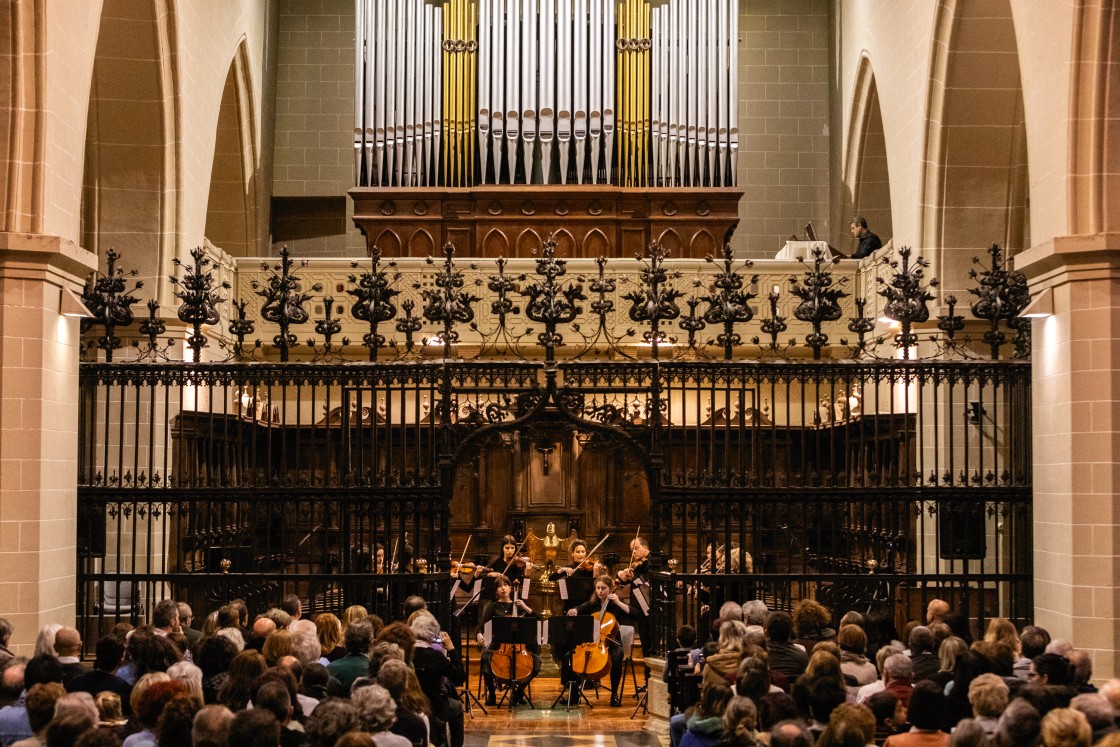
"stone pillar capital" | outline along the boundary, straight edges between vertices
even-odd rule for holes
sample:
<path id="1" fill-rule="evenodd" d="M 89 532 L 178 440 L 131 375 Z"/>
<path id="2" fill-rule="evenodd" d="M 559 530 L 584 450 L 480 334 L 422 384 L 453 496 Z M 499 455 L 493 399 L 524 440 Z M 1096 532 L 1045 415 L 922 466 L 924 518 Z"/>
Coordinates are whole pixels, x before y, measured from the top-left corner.
<path id="1" fill-rule="evenodd" d="M 1089 234 L 1053 237 L 1015 255 L 1014 262 L 1015 269 L 1025 273 L 1034 291 L 1078 280 L 1100 280 L 1120 277 L 1120 233 Z"/>
<path id="2" fill-rule="evenodd" d="M 27 233 L 0 232 L 0 278 L 15 278 L 45 281 L 64 287 L 81 287 L 87 274 L 98 267 L 98 259 L 95 254 L 62 237 Z"/>

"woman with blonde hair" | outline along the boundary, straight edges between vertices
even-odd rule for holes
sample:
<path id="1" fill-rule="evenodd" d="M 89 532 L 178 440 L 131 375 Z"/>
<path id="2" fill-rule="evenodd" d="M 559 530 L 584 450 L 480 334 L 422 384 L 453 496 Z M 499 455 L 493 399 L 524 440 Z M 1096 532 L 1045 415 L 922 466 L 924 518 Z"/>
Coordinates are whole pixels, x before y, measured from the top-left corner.
<path id="1" fill-rule="evenodd" d="M 747 627 L 743 622 L 736 620 L 729 620 L 720 626 L 718 653 L 706 657 L 701 686 L 706 687 L 718 684 L 726 686 L 733 684 L 736 676 L 747 636 Z"/>
<path id="2" fill-rule="evenodd" d="M 363 605 L 352 605 L 343 610 L 342 623 L 343 634 L 347 628 L 356 621 L 365 619 L 370 615 Z"/>
<path id="3" fill-rule="evenodd" d="M 969 651 L 968 645 L 962 638 L 951 636 L 942 641 L 938 649 L 939 663 L 939 671 L 926 679 L 936 683 L 943 688 L 953 679 L 958 659 Z"/>
<path id="4" fill-rule="evenodd" d="M 280 629 L 272 632 L 268 635 L 263 644 L 261 652 L 268 667 L 276 666 L 278 661 L 283 657 L 291 654 L 292 644 L 292 635 L 287 629 Z"/>
<path id="5" fill-rule="evenodd" d="M 1016 627 L 1010 620 L 1001 617 L 991 618 L 984 636 L 984 642 L 991 642 L 1000 643 L 1010 648 L 1014 660 L 1020 659 L 1022 648 L 1020 638 Z"/>
<path id="6" fill-rule="evenodd" d="M 314 618 L 318 640 L 320 644 L 323 658 L 330 662 L 336 661 L 346 655 L 346 649 L 342 644 L 343 638 L 341 622 L 338 617 L 331 613 L 321 613 Z"/>

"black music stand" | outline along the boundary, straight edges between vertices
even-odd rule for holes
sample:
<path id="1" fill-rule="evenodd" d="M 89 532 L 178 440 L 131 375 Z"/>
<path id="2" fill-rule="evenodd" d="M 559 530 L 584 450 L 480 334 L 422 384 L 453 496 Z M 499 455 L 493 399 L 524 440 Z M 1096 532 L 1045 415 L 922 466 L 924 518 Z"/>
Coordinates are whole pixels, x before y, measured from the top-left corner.
<path id="1" fill-rule="evenodd" d="M 466 628 L 460 625 L 463 635 L 460 641 L 461 650 L 463 654 L 463 663 L 466 680 L 463 687 L 460 691 L 459 696 L 463 703 L 464 712 L 474 718 L 473 706 L 477 705 L 488 716 L 488 712 L 483 704 L 471 690 L 470 685 L 470 657 L 468 648 L 469 644 L 467 637 Z M 484 584 L 477 584 L 478 588 L 462 606 L 452 614 L 454 618 L 460 618 L 465 611 L 476 603 L 481 595 Z"/>
<path id="2" fill-rule="evenodd" d="M 504 644 L 521 645 L 528 651 L 537 644 L 537 618 L 530 616 L 519 617 L 503 616 L 491 618 L 490 622 L 491 630 L 491 645 L 495 649 Z M 516 690 L 518 679 L 518 672 L 514 669 L 509 680 L 498 680 L 509 686 L 509 710 L 514 709 L 514 694 Z M 526 692 L 526 699 L 531 708 L 535 708 L 530 698 Z M 512 660 L 516 668 L 516 656 Z"/>
<path id="3" fill-rule="evenodd" d="M 548 641 L 554 652 L 559 644 L 571 655 L 579 644 L 593 642 L 595 637 L 594 631 L 595 619 L 594 615 L 572 616 L 565 615 L 548 619 Z M 561 700 L 567 698 L 566 710 L 571 711 L 574 694 L 576 706 L 581 699 L 589 708 L 593 708 L 583 691 L 587 681 L 587 677 L 581 675 L 578 684 L 570 682 L 562 683 L 563 689 L 550 708 L 555 709 Z"/>
<path id="4" fill-rule="evenodd" d="M 594 577 L 584 576 L 568 576 L 559 580 L 564 584 L 567 592 L 567 602 L 575 602 L 570 606 L 574 607 L 585 602 L 589 601 L 594 591 L 596 580 Z"/>

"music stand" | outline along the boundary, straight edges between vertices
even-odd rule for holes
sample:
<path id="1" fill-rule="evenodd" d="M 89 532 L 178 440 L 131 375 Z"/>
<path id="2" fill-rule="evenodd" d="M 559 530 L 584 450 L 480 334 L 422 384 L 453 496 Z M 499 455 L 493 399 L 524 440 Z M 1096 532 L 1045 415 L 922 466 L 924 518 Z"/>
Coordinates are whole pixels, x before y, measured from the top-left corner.
<path id="1" fill-rule="evenodd" d="M 518 617 L 503 616 L 493 618 L 489 621 L 491 628 L 491 646 L 497 648 L 504 644 L 508 644 L 524 646 L 526 651 L 536 644 L 537 638 L 537 618 L 532 616 Z M 512 712 L 514 705 L 514 695 L 518 681 L 518 673 L 516 669 L 516 655 L 511 660 L 514 668 L 510 672 L 511 678 L 507 680 L 499 680 L 509 686 L 509 708 Z M 536 707 L 526 693 L 526 698 L 531 708 Z"/>
<path id="2" fill-rule="evenodd" d="M 558 581 L 561 599 L 565 602 L 573 601 L 572 607 L 589 601 L 594 591 L 596 578 L 587 576 L 570 576 L 568 577 L 561 577 Z M 571 608 L 565 604 L 565 610 Z"/>
<path id="3" fill-rule="evenodd" d="M 470 689 L 470 674 L 469 635 L 465 626 L 460 625 L 462 634 L 460 642 L 461 650 L 463 654 L 463 663 L 466 680 L 458 696 L 463 700 L 463 710 L 474 719 L 473 706 L 477 705 L 487 716 L 488 712 L 483 704 Z M 480 579 L 475 582 L 472 595 L 460 608 L 453 613 L 453 617 L 457 619 L 480 598 L 483 588 L 482 580 Z"/>
<path id="4" fill-rule="evenodd" d="M 572 616 L 564 615 L 548 619 L 547 638 L 554 652 L 559 645 L 566 650 L 569 656 L 579 644 L 594 642 L 596 619 L 594 615 Z M 578 686 L 570 682 L 562 683 L 563 689 L 550 708 L 555 709 L 559 702 L 567 696 L 566 710 L 570 711 L 573 704 L 573 692 L 577 706 L 581 699 L 589 708 L 593 708 L 583 691 L 587 678 L 581 675 Z"/>

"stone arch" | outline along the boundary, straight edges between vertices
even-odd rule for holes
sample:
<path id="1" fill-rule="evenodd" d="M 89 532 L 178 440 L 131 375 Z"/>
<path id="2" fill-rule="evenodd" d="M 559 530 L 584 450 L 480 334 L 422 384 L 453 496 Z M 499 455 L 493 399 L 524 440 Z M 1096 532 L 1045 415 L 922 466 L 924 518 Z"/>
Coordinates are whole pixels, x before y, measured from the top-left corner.
<path id="1" fill-rule="evenodd" d="M 942 281 L 943 292 L 959 292 L 967 287 L 970 258 L 994 242 L 1004 246 L 1009 257 L 1029 245 L 1029 194 L 1025 120 L 1018 49 L 1010 0 L 993 0 L 983 3 L 942 0 L 938 9 L 932 46 L 919 222 L 920 243 Z"/>
<path id="2" fill-rule="evenodd" d="M 1071 92 L 1070 165 L 1071 180 L 1068 196 L 1071 230 L 1073 234 L 1090 234 L 1120 231 L 1120 74 L 1120 8 L 1113 3 L 1096 3 L 1079 0 L 1074 18 Z"/>
<path id="3" fill-rule="evenodd" d="M 111 246 L 121 254 L 124 267 L 136 269 L 149 288 L 157 289 L 165 306 L 172 301 L 168 285 L 161 280 L 172 271 L 171 259 L 177 255 L 181 192 L 179 161 L 180 102 L 176 58 L 176 16 L 174 0 L 105 0 L 102 8 L 92 78 L 87 127 L 81 215 L 82 245 L 100 255 Z"/>
<path id="4" fill-rule="evenodd" d="M 874 73 L 869 56 L 863 54 L 857 70 L 844 166 L 845 204 L 844 225 L 855 214 L 862 215 L 876 234 L 885 242 L 894 235 L 888 162 L 883 121 Z"/>
<path id="5" fill-rule="evenodd" d="M 251 256 L 258 253 L 256 196 L 257 156 L 256 130 L 253 117 L 251 74 L 245 36 L 239 42 L 225 80 L 216 127 L 215 145 L 206 217 L 205 235 L 214 244 L 233 256 Z"/>
<path id="6" fill-rule="evenodd" d="M 44 15 L 44 0 L 17 0 L 5 3 L 0 12 L 0 100 L 0 179 L 0 231 L 38 233 L 42 231 L 43 167 L 45 143 L 44 116 L 42 102 L 45 61 L 45 25 L 41 20 Z"/>

